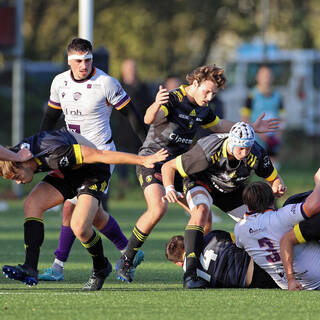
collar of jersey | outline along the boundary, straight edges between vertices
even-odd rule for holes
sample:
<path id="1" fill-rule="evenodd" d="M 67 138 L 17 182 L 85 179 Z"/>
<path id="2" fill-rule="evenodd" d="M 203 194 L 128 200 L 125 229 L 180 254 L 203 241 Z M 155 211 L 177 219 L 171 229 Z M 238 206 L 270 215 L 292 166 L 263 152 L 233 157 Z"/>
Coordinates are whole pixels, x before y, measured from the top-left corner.
<path id="1" fill-rule="evenodd" d="M 249 211 L 245 213 L 245 216 L 251 216 L 257 214 L 262 214 L 260 212 L 250 211 Z M 268 208 L 268 209 L 264 211 L 264 213 L 270 211 L 274 211 L 274 209 L 272 208 Z"/>
<path id="2" fill-rule="evenodd" d="M 73 81 L 79 83 L 85 82 L 89 80 L 90 78 L 94 76 L 96 72 L 96 68 L 94 66 L 90 74 L 84 79 L 80 80 L 76 80 L 73 75 L 72 71 L 70 69 L 70 74 Z"/>
<path id="3" fill-rule="evenodd" d="M 185 88 L 188 86 L 183 84 L 179 86 L 179 88 L 184 96 L 186 96 L 187 95 L 185 89 Z"/>

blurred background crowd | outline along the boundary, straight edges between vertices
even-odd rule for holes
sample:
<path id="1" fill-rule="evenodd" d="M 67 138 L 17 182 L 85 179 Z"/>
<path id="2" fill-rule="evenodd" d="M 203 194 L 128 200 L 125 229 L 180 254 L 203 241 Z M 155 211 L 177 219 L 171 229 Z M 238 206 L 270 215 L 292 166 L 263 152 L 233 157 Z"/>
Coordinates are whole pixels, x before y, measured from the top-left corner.
<path id="1" fill-rule="evenodd" d="M 280 117 L 283 121 L 277 135 L 259 136 L 259 142 L 266 147 L 278 166 L 294 159 L 304 165 L 319 160 L 318 152 L 320 129 L 320 21 L 320 2 L 316 0 L 203 0 L 199 1 L 185 0 L 94 0 L 93 12 L 94 20 L 93 30 L 94 64 L 119 80 L 142 114 L 153 101 L 160 84 L 172 90 L 185 82 L 184 75 L 199 65 L 214 64 L 224 68 L 227 79 L 227 87 L 211 103 L 218 116 L 231 120 L 253 120 L 262 111 L 266 111 L 266 117 Z M 79 0 L 36 0 L 0 0 L 0 101 L 1 109 L 0 144 L 9 145 L 13 143 L 15 129 L 13 116 L 14 90 L 15 83 L 13 79 L 17 45 L 16 30 L 17 5 L 23 5 L 23 11 L 18 18 L 22 24 L 22 36 L 20 40 L 23 74 L 23 123 L 18 124 L 23 130 L 23 136 L 28 136 L 38 131 L 44 107 L 46 106 L 53 77 L 67 68 L 65 47 L 71 38 L 78 36 Z M 113 138 L 120 151 L 137 152 L 139 144 L 129 127 L 124 131 L 121 125 L 121 116 L 114 111 L 112 117 Z M 134 169 L 123 166 L 117 170 L 120 183 L 119 197 L 123 196 L 121 191 L 128 187 L 128 176 L 134 176 Z M 199 132 L 198 137 L 207 133 Z"/>

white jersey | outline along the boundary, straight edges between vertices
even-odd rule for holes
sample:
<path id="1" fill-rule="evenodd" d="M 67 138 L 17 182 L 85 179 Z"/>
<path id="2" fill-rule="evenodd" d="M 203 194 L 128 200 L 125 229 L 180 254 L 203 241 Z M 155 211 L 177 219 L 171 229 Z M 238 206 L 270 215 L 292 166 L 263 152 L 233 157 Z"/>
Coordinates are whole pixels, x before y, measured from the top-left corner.
<path id="1" fill-rule="evenodd" d="M 290 230 L 298 223 L 306 218 L 302 203 L 288 205 L 276 211 L 268 211 L 262 214 L 260 213 L 249 215 L 245 215 L 245 217 L 237 223 L 234 230 L 237 246 L 246 250 L 247 252 L 259 266 L 269 273 L 280 288 L 287 289 L 288 285 L 283 265 L 281 261 L 280 252 L 280 241 L 283 235 Z M 304 289 L 316 289 L 320 287 L 320 243 L 310 242 L 295 246 L 294 251 L 294 261 L 293 266 L 296 278 L 302 285 Z"/>
<path id="2" fill-rule="evenodd" d="M 53 108 L 62 110 L 64 114 L 67 128 L 82 135 L 100 149 L 111 139 L 112 135 L 110 124 L 110 118 L 113 107 L 119 110 L 128 104 L 131 100 L 120 84 L 118 80 L 108 75 L 98 68 L 94 68 L 90 78 L 80 81 L 76 81 L 73 77 L 70 70 L 56 76 L 53 81 L 51 87 L 50 99 L 48 105 Z"/>

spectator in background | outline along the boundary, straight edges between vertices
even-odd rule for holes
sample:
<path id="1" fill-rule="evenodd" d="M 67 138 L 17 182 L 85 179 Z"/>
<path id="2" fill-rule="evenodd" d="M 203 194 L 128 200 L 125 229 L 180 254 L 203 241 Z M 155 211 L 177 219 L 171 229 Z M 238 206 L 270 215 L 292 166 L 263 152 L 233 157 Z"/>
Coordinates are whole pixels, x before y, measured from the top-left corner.
<path id="1" fill-rule="evenodd" d="M 122 86 L 134 102 L 136 107 L 142 119 L 148 106 L 153 102 L 153 98 L 148 87 L 145 82 L 141 81 L 137 72 L 137 64 L 135 60 L 130 58 L 124 60 L 121 66 L 121 73 L 120 82 Z M 126 152 L 131 152 L 136 153 L 141 145 L 141 143 L 135 136 L 133 132 L 130 128 L 124 132 L 121 124 L 123 120 L 120 116 L 113 112 L 112 119 L 112 129 L 118 150 Z M 119 195 L 118 193 L 119 198 L 123 198 L 125 194 L 125 190 L 128 188 L 129 182 L 128 178 L 129 176 L 129 167 L 126 165 L 118 165 L 116 168 L 120 182 Z"/>
<path id="2" fill-rule="evenodd" d="M 182 83 L 181 79 L 178 76 L 174 75 L 169 75 L 165 81 L 164 86 L 168 91 L 178 88 Z"/>
<path id="3" fill-rule="evenodd" d="M 279 92 L 273 89 L 272 85 L 273 83 L 273 73 L 269 66 L 264 65 L 260 66 L 256 75 L 256 87 L 251 90 L 245 104 L 241 109 L 241 119 L 246 122 L 250 122 L 263 112 L 265 113 L 265 119 L 276 118 L 284 119 L 284 108 L 282 98 Z M 282 136 L 281 130 L 269 133 L 257 134 L 257 142 L 265 149 L 275 165 L 275 166 L 279 166 L 277 158 L 281 142 Z"/>

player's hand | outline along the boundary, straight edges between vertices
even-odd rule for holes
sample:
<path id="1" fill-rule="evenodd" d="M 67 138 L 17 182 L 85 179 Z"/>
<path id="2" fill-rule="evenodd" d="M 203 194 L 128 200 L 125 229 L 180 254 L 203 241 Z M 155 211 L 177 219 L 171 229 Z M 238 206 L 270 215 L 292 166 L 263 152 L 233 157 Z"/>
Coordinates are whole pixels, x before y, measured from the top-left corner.
<path id="1" fill-rule="evenodd" d="M 29 149 L 28 148 L 24 148 L 20 150 L 19 150 L 17 154 L 18 158 L 16 161 L 17 162 L 24 162 L 32 158 L 33 156 L 33 155 Z"/>
<path id="2" fill-rule="evenodd" d="M 160 150 L 154 154 L 149 156 L 144 156 L 142 165 L 146 167 L 147 168 L 153 168 L 155 163 L 160 162 L 164 160 L 168 157 L 168 152 L 166 149 L 162 149 Z"/>
<path id="3" fill-rule="evenodd" d="M 253 128 L 255 132 L 259 133 L 272 132 L 277 131 L 279 127 L 279 125 L 281 121 L 279 118 L 272 118 L 267 120 L 263 120 L 264 116 L 265 118 L 265 113 L 263 112 L 252 125 Z"/>
<path id="4" fill-rule="evenodd" d="M 277 184 L 277 183 L 272 186 L 272 188 L 273 192 L 276 198 L 277 197 L 282 197 L 285 193 L 287 189 L 287 187 L 282 183 Z"/>
<path id="5" fill-rule="evenodd" d="M 162 197 L 162 200 L 163 202 L 168 201 L 170 203 L 174 203 L 178 202 L 179 198 L 184 198 L 184 195 L 181 193 L 176 191 L 173 185 L 170 185 L 166 187 L 166 195 Z"/>
<path id="6" fill-rule="evenodd" d="M 302 286 L 301 283 L 297 281 L 297 280 L 293 278 L 293 279 L 288 280 L 288 290 L 293 291 L 298 291 L 302 290 Z"/>
<path id="7" fill-rule="evenodd" d="M 316 185 L 320 183 L 320 167 L 315 174 L 314 177 L 315 186 Z"/>
<path id="8" fill-rule="evenodd" d="M 161 85 L 159 86 L 159 90 L 156 96 L 155 102 L 159 107 L 164 104 L 168 102 L 169 100 L 169 94 L 168 90 Z"/>

